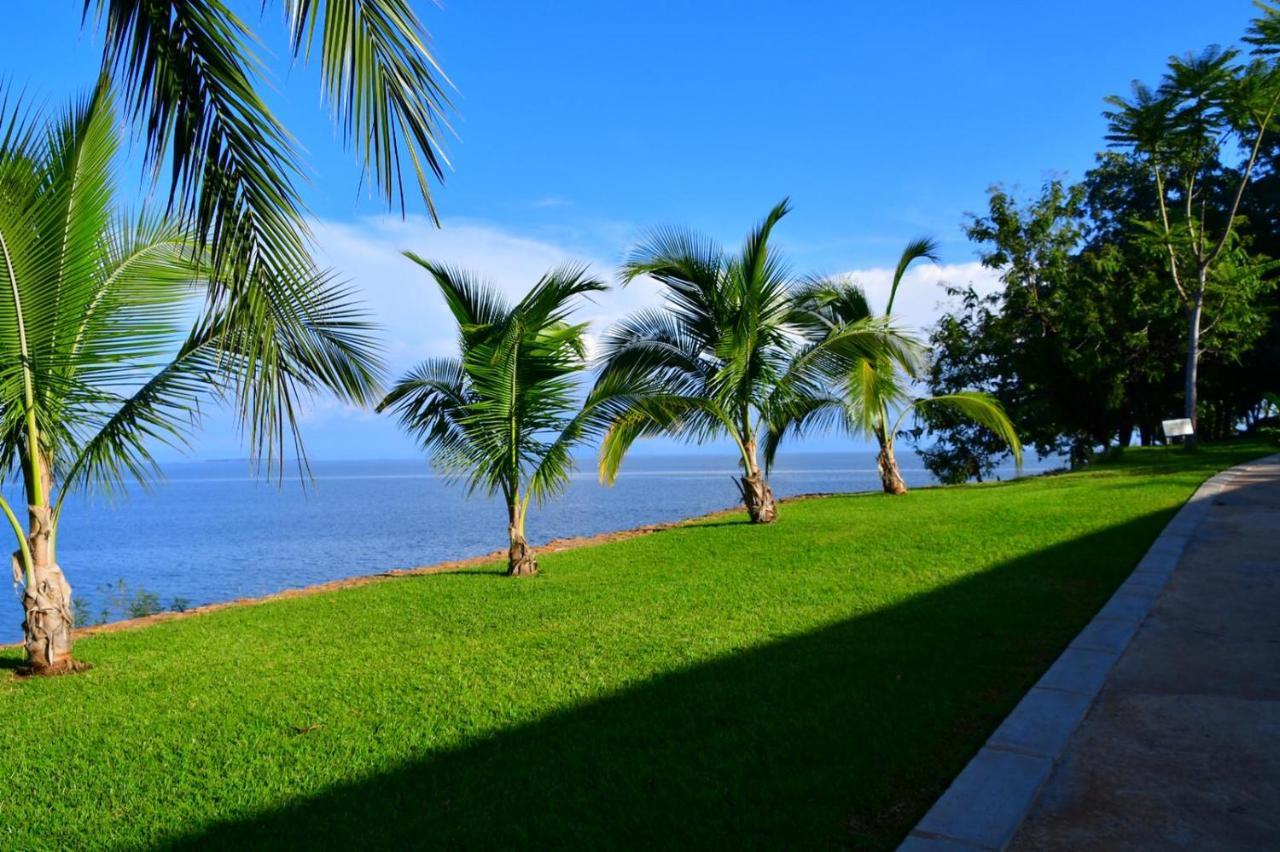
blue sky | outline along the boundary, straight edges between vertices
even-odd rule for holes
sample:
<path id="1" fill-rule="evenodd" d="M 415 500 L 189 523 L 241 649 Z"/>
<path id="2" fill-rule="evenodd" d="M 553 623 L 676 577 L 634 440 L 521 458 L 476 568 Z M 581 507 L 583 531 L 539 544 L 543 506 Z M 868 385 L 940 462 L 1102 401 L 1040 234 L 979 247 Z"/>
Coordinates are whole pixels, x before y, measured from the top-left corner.
<path id="1" fill-rule="evenodd" d="M 774 201 L 789 195 L 796 209 L 780 228 L 780 243 L 798 270 L 857 273 L 875 298 L 904 241 L 919 234 L 941 240 L 945 265 L 917 272 L 903 311 L 907 323 L 924 327 L 938 311 L 939 281 L 993 285 L 960 230 L 966 213 L 982 209 L 985 189 L 994 182 L 1032 190 L 1051 174 L 1081 175 L 1102 143 L 1102 97 L 1126 90 L 1131 79 L 1158 77 L 1167 55 L 1238 40 L 1253 11 L 1249 0 L 1130 0 L 1049 4 L 1022 2 L 598 2 L 418 2 L 442 63 L 457 86 L 456 138 L 447 147 L 454 169 L 436 195 L 445 226 L 437 231 L 416 214 L 402 221 L 358 191 L 359 170 L 331 129 L 313 70 L 285 63 L 279 4 L 231 2 L 258 31 L 276 85 L 271 104 L 305 149 L 312 180 L 303 189 L 325 260 L 358 285 L 387 330 L 389 361 L 398 372 L 423 355 L 448 352 L 452 338 L 442 307 L 422 275 L 395 254 L 404 248 L 475 267 L 515 294 L 556 261 L 581 259 L 608 276 L 631 242 L 653 224 L 688 224 L 734 244 Z M 80 28 L 81 0 L 15 4 L 0 35 L 0 69 L 8 83 L 54 105 L 93 83 L 100 43 L 91 26 Z M 307 445 L 315 458 L 410 457 L 416 450 L 387 422 L 319 400 L 306 417 Z M 213 416 L 196 442 L 194 458 L 241 456 L 234 427 L 225 417 Z M 583 313 L 599 326 L 654 298 L 652 290 L 635 287 L 606 296 Z M 809 440 L 805 448 L 848 447 L 847 438 Z M 122 187 L 138 186 L 125 164 Z"/>

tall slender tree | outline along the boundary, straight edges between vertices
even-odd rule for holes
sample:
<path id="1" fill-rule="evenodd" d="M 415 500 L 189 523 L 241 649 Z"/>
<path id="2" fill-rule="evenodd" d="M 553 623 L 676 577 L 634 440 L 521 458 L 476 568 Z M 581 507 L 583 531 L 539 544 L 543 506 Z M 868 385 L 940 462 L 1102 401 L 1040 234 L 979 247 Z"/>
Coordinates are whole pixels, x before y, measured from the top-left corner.
<path id="1" fill-rule="evenodd" d="M 183 224 L 149 211 L 127 217 L 114 206 L 111 165 L 118 146 L 111 93 L 104 81 L 89 97 L 46 126 L 23 121 L 21 109 L 6 110 L 0 130 L 0 466 L 5 480 L 20 479 L 27 505 L 25 530 L 13 508 L 0 498 L 0 507 L 18 540 L 13 573 L 23 589 L 25 647 L 34 673 L 57 673 L 78 667 L 72 658 L 72 591 L 56 559 L 57 532 L 66 496 L 84 487 L 116 487 L 126 478 L 146 479 L 157 472 L 150 450 L 157 440 L 182 444 L 199 418 L 201 401 L 236 395 L 246 403 L 239 410 L 243 424 L 266 434 L 285 428 L 279 412 L 295 411 L 314 391 L 327 390 L 358 404 L 374 402 L 380 368 L 370 326 L 345 289 L 304 263 L 258 281 L 259 294 L 235 290 L 215 300 L 217 267 L 191 248 L 194 236 Z"/>
<path id="2" fill-rule="evenodd" d="M 877 320 L 866 319 L 844 326 L 817 345 L 807 340 L 794 298 L 798 283 L 769 243 L 774 228 L 790 209 L 785 200 L 774 207 L 735 254 L 729 254 L 712 241 L 686 229 L 659 229 L 629 254 L 622 271 L 625 282 L 648 275 L 665 287 L 666 309 L 645 311 L 625 319 L 604 335 L 601 373 L 588 400 L 594 416 L 607 425 L 600 456 L 601 479 L 612 484 L 630 447 L 638 438 L 665 434 L 696 441 L 727 436 L 739 454 L 742 475 L 737 482 L 751 522 L 768 524 L 777 518 L 777 507 L 760 458 L 760 443 L 782 411 L 811 404 L 825 395 L 821 372 L 832 356 L 853 353 L 872 359 L 894 355 L 905 357 L 902 338 Z"/>
<path id="3" fill-rule="evenodd" d="M 580 268 L 562 268 L 549 272 L 514 307 L 505 304 L 495 289 L 467 273 L 405 253 L 434 277 L 458 325 L 460 357 L 432 359 L 421 363 L 398 382 L 378 407 L 395 413 L 403 426 L 429 451 L 437 468 L 468 481 L 470 488 L 501 495 L 508 514 L 508 575 L 521 576 L 537 573 L 536 557 L 525 536 L 530 501 L 540 501 L 564 488 L 572 468 L 571 449 L 588 434 L 589 417 L 579 413 L 574 377 L 586 368 L 585 325 L 568 322 L 574 300 L 606 288 Z"/>
<path id="4" fill-rule="evenodd" d="M 1020 463 L 1021 447 L 1013 427 L 999 403 L 987 393 L 968 391 L 925 397 L 911 397 L 909 383 L 917 375 L 922 345 L 903 335 L 908 344 L 898 353 L 869 359 L 858 354 L 834 361 L 836 368 L 831 377 L 840 390 L 829 398 L 813 394 L 807 404 L 782 409 L 782 415 L 771 423 L 766 445 L 766 460 L 771 464 L 783 436 L 812 428 L 814 422 L 838 411 L 838 421 L 852 434 L 873 438 L 878 445 L 877 468 L 885 494 L 906 494 L 907 487 L 896 458 L 895 441 L 908 412 L 943 409 L 987 427 L 1004 440 Z M 815 280 L 805 285 L 796 295 L 797 305 L 821 340 L 871 320 L 874 314 L 861 287 L 846 281 Z M 883 320 L 890 321 L 896 296 L 908 269 L 919 260 L 937 261 L 937 244 L 927 237 L 910 241 L 902 252 L 895 269 Z"/>
<path id="5" fill-rule="evenodd" d="M 1186 309 L 1186 343 L 1184 375 L 1184 416 L 1197 423 L 1198 380 L 1207 289 L 1236 233 L 1241 202 L 1253 176 L 1264 141 L 1273 128 L 1280 103 L 1280 68 L 1275 61 L 1280 49 L 1280 8 L 1259 2 L 1260 17 L 1252 22 L 1246 41 L 1252 45 L 1253 61 L 1241 64 L 1239 51 L 1212 47 L 1199 54 L 1171 58 L 1162 82 L 1154 88 L 1135 81 L 1130 98 L 1108 97 L 1109 141 L 1138 155 L 1145 162 L 1155 186 L 1159 217 L 1149 228 L 1165 247 L 1170 278 Z M 1222 165 L 1231 150 L 1238 147 L 1244 158 L 1238 170 Z M 1194 449 L 1196 438 L 1192 434 L 1186 445 Z"/>

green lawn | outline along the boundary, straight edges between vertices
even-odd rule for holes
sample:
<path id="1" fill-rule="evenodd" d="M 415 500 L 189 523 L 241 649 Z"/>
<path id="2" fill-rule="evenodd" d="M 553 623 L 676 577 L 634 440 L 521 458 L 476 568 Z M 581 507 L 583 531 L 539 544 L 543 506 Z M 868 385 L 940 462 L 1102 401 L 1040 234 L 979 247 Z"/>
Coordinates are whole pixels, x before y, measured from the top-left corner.
<path id="1" fill-rule="evenodd" d="M 15 678 L 17 651 L 0 651 L 0 849 L 193 846 L 586 847 L 892 847 L 1006 713 L 1124 578 L 1177 507 L 1213 471 L 1275 450 L 1237 443 L 1192 455 L 1166 450 L 1130 451 L 1124 463 L 1015 483 L 915 491 L 901 499 L 867 494 L 785 504 L 777 525 L 751 528 L 733 514 L 637 539 L 543 557 L 543 577 L 515 581 L 487 571 L 403 578 L 337 592 L 233 609 L 78 642 L 78 655 L 95 666 L 86 674 L 38 681 Z"/>

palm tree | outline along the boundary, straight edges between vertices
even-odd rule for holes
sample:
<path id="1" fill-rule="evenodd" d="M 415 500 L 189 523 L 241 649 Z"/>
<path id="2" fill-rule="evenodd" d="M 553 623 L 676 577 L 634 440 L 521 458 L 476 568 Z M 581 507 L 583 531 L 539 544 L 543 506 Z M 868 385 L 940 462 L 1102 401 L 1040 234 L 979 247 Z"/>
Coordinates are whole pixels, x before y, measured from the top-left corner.
<path id="1" fill-rule="evenodd" d="M 817 344 L 805 342 L 792 298 L 796 285 L 783 262 L 768 246 L 772 230 L 790 209 L 786 199 L 772 209 L 735 255 L 729 255 L 712 241 L 687 230 L 659 229 L 631 253 L 622 270 L 625 282 L 649 275 L 666 288 L 666 309 L 638 312 L 613 327 L 603 339 L 603 367 L 587 403 L 594 421 L 607 428 L 601 447 L 600 475 L 607 484 L 615 480 L 625 454 L 637 438 L 667 434 L 698 441 L 727 436 L 738 450 L 742 474 L 737 483 L 752 523 L 771 523 L 777 516 L 776 503 L 759 460 L 758 443 L 772 419 L 821 394 L 820 371 L 833 352 L 878 357 L 901 352 L 901 338 L 873 319 L 847 324 Z"/>
<path id="2" fill-rule="evenodd" d="M 891 355 L 869 358 L 857 355 L 840 361 L 832 378 L 842 386 L 840 393 L 824 398 L 814 394 L 808 404 L 787 410 L 771 424 L 765 455 L 770 465 L 783 435 L 812 427 L 818 420 L 836 412 L 848 432 L 874 438 L 878 444 L 877 467 L 885 494 L 906 494 L 907 488 L 895 456 L 894 441 L 908 412 L 935 407 L 947 408 L 994 431 L 1007 443 L 1021 465 L 1021 446 L 1011 422 L 994 396 L 979 392 L 966 392 L 922 398 L 911 398 L 908 383 L 917 371 L 922 344 L 913 339 L 901 352 L 907 357 Z M 844 328 L 866 322 L 873 314 L 862 288 L 847 281 L 810 281 L 797 295 L 797 302 L 807 319 L 809 328 L 821 338 L 840 334 Z M 884 317 L 888 322 L 904 274 L 916 261 L 926 259 L 937 262 L 937 245 L 932 239 L 913 239 L 903 250 L 894 273 Z"/>
<path id="3" fill-rule="evenodd" d="M 27 529 L 5 500 L 0 505 L 18 541 L 13 570 L 23 589 L 25 648 L 36 674 L 73 670 L 71 589 L 56 559 L 57 530 L 66 495 L 88 486 L 117 487 L 128 477 L 143 480 L 158 473 L 149 448 L 156 441 L 183 444 L 199 420 L 201 400 L 238 397 L 240 421 L 266 433 L 284 429 L 278 412 L 297 410 L 315 390 L 328 389 L 357 404 L 375 399 L 379 366 L 369 326 L 344 289 L 306 265 L 257 284 L 269 298 L 209 298 L 217 285 L 204 254 L 191 252 L 193 234 L 181 224 L 147 211 L 130 217 L 114 208 L 111 164 L 118 147 L 110 91 L 101 83 L 92 95 L 43 128 L 21 119 L 21 110 L 6 110 L 0 122 L 0 473 L 7 482 L 20 477 L 27 505 Z"/>
<path id="4" fill-rule="evenodd" d="M 115 82 L 151 180 L 168 198 L 167 217 L 186 226 L 190 246 L 215 272 L 209 276 L 208 297 L 223 304 L 257 302 L 257 310 L 286 323 L 292 311 L 270 300 L 283 294 L 273 283 L 309 266 L 309 236 L 297 187 L 303 170 L 298 144 L 269 108 L 263 95 L 271 86 L 256 46 L 270 42 L 264 27 L 246 25 L 222 0 L 76 0 L 84 11 L 84 26 L 102 37 L 101 73 Z M 260 4 L 264 25 L 272 9 L 281 16 L 280 53 L 318 67 L 322 97 L 345 144 L 353 149 L 364 173 L 360 182 L 389 205 L 403 209 L 415 186 L 433 220 L 437 216 L 428 183 L 441 179 L 448 164 L 441 145 L 448 134 L 449 82 L 433 57 L 427 34 L 409 0 L 266 0 Z M 247 440 L 255 455 L 279 458 L 288 443 L 298 441 L 296 410 L 283 406 L 246 422 Z M 240 391 L 256 384 L 248 362 L 234 384 Z M 267 406 L 278 400 L 243 397 L 241 406 Z M 305 337 L 306 327 L 295 326 L 290 333 Z"/>
<path id="5" fill-rule="evenodd" d="M 547 273 L 516 306 L 508 306 L 493 288 L 464 271 L 437 264 L 405 252 L 434 277 L 459 327 L 460 357 L 425 360 L 396 383 L 378 409 L 395 411 L 401 424 L 416 437 L 442 471 L 467 480 L 471 490 L 481 489 L 490 495 L 501 494 L 508 512 L 508 574 L 516 577 L 537 573 L 537 561 L 524 533 L 530 500 L 541 501 L 564 488 L 572 468 L 571 449 L 589 433 L 588 419 L 579 414 L 574 377 L 586 368 L 585 325 L 568 323 L 572 302 L 581 295 L 606 289 L 602 283 L 588 276 L 583 268 L 560 268 Z"/>

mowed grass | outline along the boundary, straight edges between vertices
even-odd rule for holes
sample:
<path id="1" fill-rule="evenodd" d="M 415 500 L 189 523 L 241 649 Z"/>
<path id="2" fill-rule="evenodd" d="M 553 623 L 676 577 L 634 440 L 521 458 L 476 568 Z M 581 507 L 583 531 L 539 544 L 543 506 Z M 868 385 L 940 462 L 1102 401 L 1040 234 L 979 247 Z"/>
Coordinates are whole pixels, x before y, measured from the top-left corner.
<path id="1" fill-rule="evenodd" d="M 41 680 L 16 678 L 17 651 L 0 651 L 0 848 L 348 847 L 892 847 L 1129 571 L 1177 508 L 1214 471 L 1269 452 L 1262 445 L 1236 444 L 1201 451 L 1133 450 L 1123 463 L 1013 483 L 919 490 L 899 499 L 873 494 L 788 502 L 774 527 L 750 527 L 735 513 L 640 538 L 544 557 L 541 577 L 515 581 L 491 572 L 409 577 L 342 591 L 237 608 L 79 642 L 76 653 L 95 667 L 83 675 Z"/>

